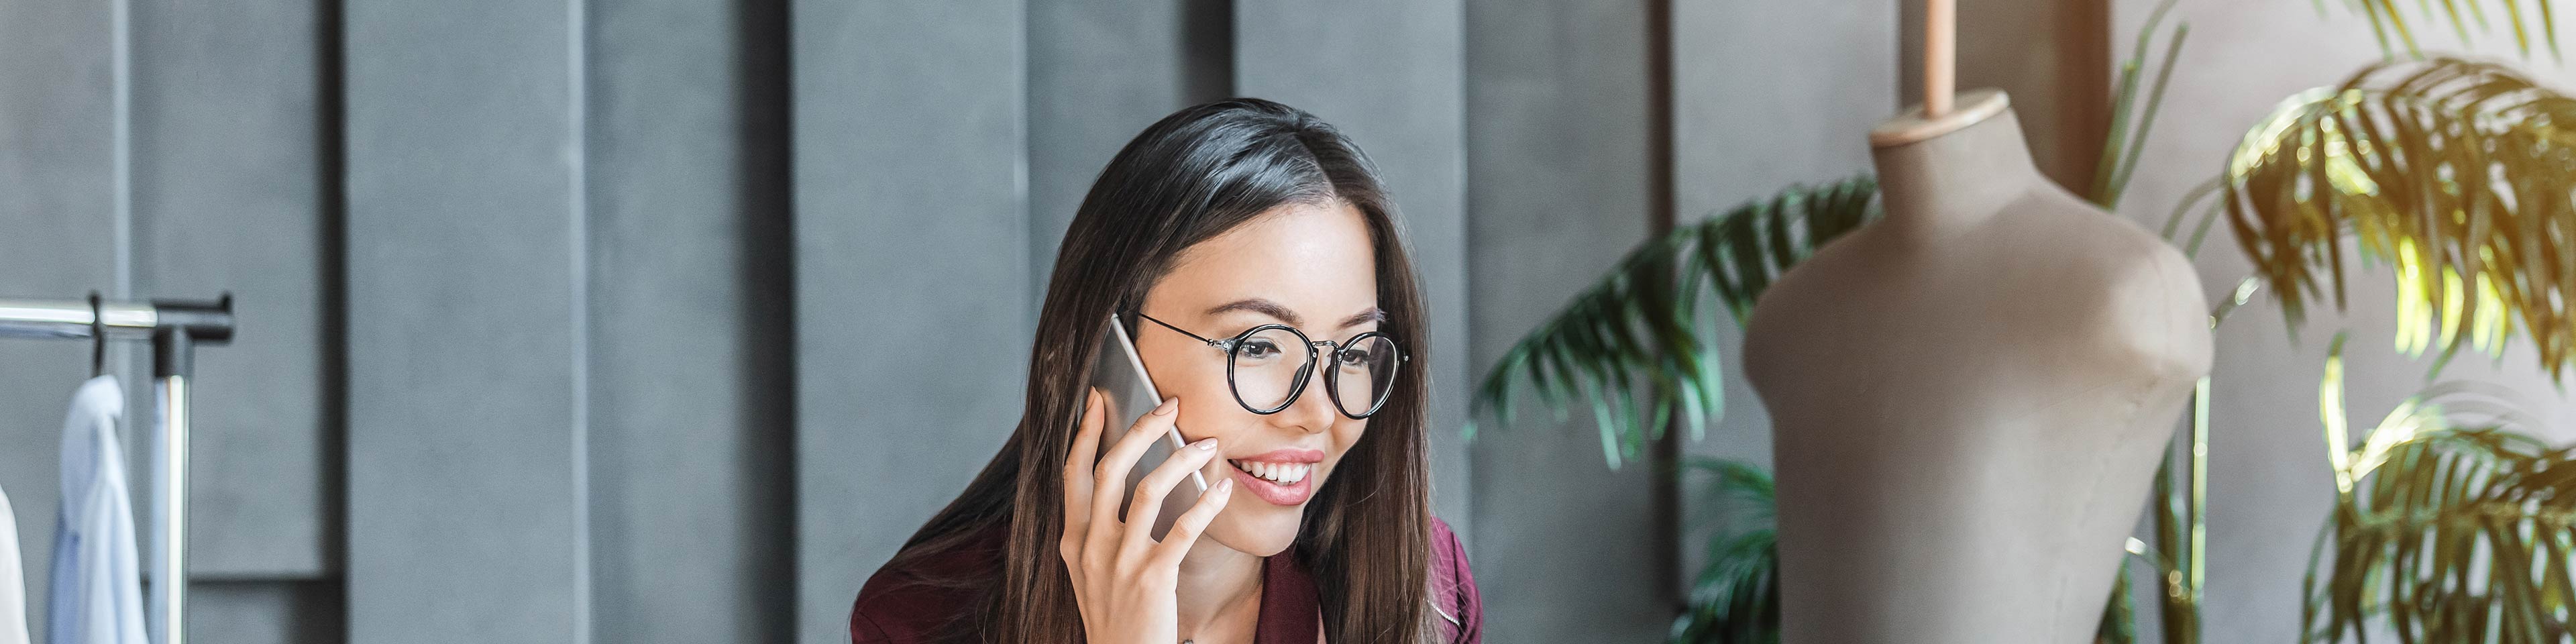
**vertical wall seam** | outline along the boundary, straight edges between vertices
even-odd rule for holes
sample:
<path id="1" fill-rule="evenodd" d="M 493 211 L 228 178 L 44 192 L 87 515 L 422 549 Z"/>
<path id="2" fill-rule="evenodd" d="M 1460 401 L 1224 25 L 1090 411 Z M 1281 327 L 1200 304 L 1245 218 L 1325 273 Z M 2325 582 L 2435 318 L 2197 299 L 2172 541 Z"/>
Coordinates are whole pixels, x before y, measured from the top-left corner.
<path id="1" fill-rule="evenodd" d="M 1033 73 L 1028 59 L 1031 54 L 1031 31 L 1037 27 L 1030 14 L 1030 2 L 1021 2 L 1018 6 L 1021 20 L 1019 37 L 1022 49 L 1019 56 L 1020 142 L 1016 163 L 1021 197 L 1022 260 L 1025 278 L 1033 286 L 1024 290 L 1021 306 L 1026 318 L 1043 309 L 1044 293 L 1051 281 L 1053 254 L 1043 245 L 1051 219 L 1040 217 L 1039 205 L 1030 190 L 1031 174 L 1029 159 L 1035 155 L 1035 120 L 1041 118 L 1029 107 L 1035 103 L 1035 84 L 1029 80 Z M 1049 274 L 1039 274 L 1033 270 L 1039 263 L 1041 257 L 1049 258 Z"/>
<path id="2" fill-rule="evenodd" d="M 130 0 L 111 0 L 110 5 L 111 54 L 111 237 L 111 283 L 108 296 L 121 301 L 134 298 L 134 228 L 132 219 L 131 142 L 131 37 Z M 105 359 L 106 369 L 120 376 L 120 382 L 129 382 L 134 353 L 127 342 L 109 344 Z"/>
<path id="3" fill-rule="evenodd" d="M 1469 70 L 1467 58 L 1469 32 L 1467 0 L 1462 0 L 1456 4 L 1455 26 L 1459 37 L 1449 66 L 1456 71 L 1454 107 L 1459 118 L 1455 146 L 1448 155 L 1456 178 L 1454 189 L 1458 228 L 1456 236 L 1458 277 L 1455 284 L 1458 308 L 1450 314 L 1456 322 L 1457 337 L 1454 341 L 1459 350 L 1446 359 L 1458 365 L 1466 387 L 1458 398 L 1458 418 L 1463 425 L 1472 421 L 1475 411 L 1472 401 L 1477 376 L 1472 348 L 1474 323 L 1473 253 L 1470 199 L 1469 102 Z M 1458 491 L 1460 521 L 1453 523 L 1464 527 L 1454 531 L 1465 545 L 1474 543 L 1477 523 L 1474 499 L 1474 446 L 1461 431 L 1455 438 L 1458 442 L 1456 466 L 1463 470 L 1456 477 L 1464 489 Z M 1435 490 L 1433 503 L 1439 498 Z"/>
<path id="4" fill-rule="evenodd" d="M 323 565 L 329 576 L 345 580 L 348 573 L 347 483 L 349 399 L 348 369 L 347 152 L 346 142 L 345 45 L 342 39 L 343 0 L 316 1 L 315 121 L 316 199 L 320 246 L 316 261 L 319 320 L 316 341 L 319 358 L 321 445 L 323 455 Z M 337 641 L 346 641 L 345 614 Z"/>
<path id="5" fill-rule="evenodd" d="M 113 298 L 131 299 L 133 288 L 131 153 L 131 35 L 130 0 L 113 0 L 110 4 L 111 40 L 111 182 L 113 269 Z"/>
<path id="6" fill-rule="evenodd" d="M 571 479 L 574 500 L 572 558 L 573 574 L 572 643 L 590 644 L 593 631 L 590 450 L 590 375 L 588 235 L 587 124 L 586 0 L 566 0 L 567 133 L 566 138 L 569 299 L 569 336 L 571 408 Z"/>
<path id="7" fill-rule="evenodd" d="M 770 73 L 776 74 L 777 101 L 770 115 L 778 120 L 775 149 L 780 209 L 775 213 L 781 220 L 774 264 L 782 300 L 775 312 L 780 318 L 766 321 L 785 332 L 776 334 L 778 363 L 771 365 L 785 382 L 775 393 L 782 407 L 775 417 L 787 427 L 778 463 L 780 474 L 770 479 L 780 485 L 784 499 L 783 556 L 786 573 L 779 641 L 795 641 L 804 616 L 801 598 L 803 549 L 802 492 L 802 419 L 800 332 L 797 223 L 798 219 L 795 93 L 794 1 L 777 0 L 772 44 L 780 62 Z"/>
<path id="8" fill-rule="evenodd" d="M 1030 147 L 1033 129 L 1029 125 L 1029 71 L 1028 0 L 1014 0 L 1021 20 L 1020 28 L 1012 30 L 1015 53 L 1010 57 L 1014 70 L 1009 76 L 1017 86 L 1015 95 L 1018 100 L 1013 109 L 1019 113 L 1016 122 L 1017 153 L 1010 160 L 1013 187 L 1022 236 L 1014 246 L 1024 249 L 1031 247 L 1042 236 L 1032 226 L 1037 220 L 1031 213 L 1035 200 L 1031 190 Z M 1033 336 L 1038 313 L 1042 310 L 1045 285 L 1028 286 L 1034 262 L 1030 253 L 1018 253 L 1016 274 L 1021 276 L 1022 291 L 1018 303 L 1020 317 L 1025 323 L 1020 329 L 1022 337 Z"/>

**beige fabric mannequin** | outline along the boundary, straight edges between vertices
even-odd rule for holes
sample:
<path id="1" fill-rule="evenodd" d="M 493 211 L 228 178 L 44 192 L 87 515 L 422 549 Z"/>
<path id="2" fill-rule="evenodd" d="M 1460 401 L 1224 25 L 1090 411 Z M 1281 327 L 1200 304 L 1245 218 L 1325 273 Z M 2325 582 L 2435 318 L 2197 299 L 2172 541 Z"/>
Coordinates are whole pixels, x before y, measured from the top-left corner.
<path id="1" fill-rule="evenodd" d="M 1784 639 L 1787 644 L 2075 644 L 2089 641 L 2162 452 L 2194 382 L 2208 370 L 2211 344 L 2201 290 L 2188 261 L 2158 238 L 2064 191 L 2036 171 L 2006 97 L 1992 91 L 1961 94 L 1957 111 L 1930 120 L 1913 113 L 1889 122 L 1872 136 L 1887 216 L 1824 247 L 1767 290 L 1751 315 L 1744 350 L 1746 373 L 1774 419 Z"/>

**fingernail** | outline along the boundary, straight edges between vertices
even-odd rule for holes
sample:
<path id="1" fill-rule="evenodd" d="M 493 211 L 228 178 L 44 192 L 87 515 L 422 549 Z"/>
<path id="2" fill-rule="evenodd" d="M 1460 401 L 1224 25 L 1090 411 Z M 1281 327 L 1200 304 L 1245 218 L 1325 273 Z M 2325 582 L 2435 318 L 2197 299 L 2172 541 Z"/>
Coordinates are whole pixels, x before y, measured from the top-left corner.
<path id="1" fill-rule="evenodd" d="M 1170 415 L 1176 407 L 1177 402 L 1177 398 L 1166 398 L 1162 402 L 1152 413 L 1159 416 L 1166 415 Z"/>
<path id="2" fill-rule="evenodd" d="M 1215 493 L 1222 494 L 1232 491 L 1235 485 L 1234 479 L 1228 478 L 1219 483 L 1215 489 Z"/>
<path id="3" fill-rule="evenodd" d="M 1217 446 L 1217 440 L 1215 437 L 1210 437 L 1198 441 L 1191 446 L 1202 451 L 1212 450 Z"/>

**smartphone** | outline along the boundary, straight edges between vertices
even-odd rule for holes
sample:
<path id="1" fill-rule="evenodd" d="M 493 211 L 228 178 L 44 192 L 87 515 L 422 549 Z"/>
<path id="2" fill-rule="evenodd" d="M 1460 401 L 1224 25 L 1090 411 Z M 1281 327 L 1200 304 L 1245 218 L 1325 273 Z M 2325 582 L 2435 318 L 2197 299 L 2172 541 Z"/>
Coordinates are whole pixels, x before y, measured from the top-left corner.
<path id="1" fill-rule="evenodd" d="M 1092 387 L 1103 391 L 1105 415 L 1099 456 L 1104 457 L 1136 420 L 1159 405 L 1162 399 L 1144 368 L 1124 325 L 1112 314 L 1101 337 L 1092 372 Z M 1176 425 L 1166 435 L 1158 438 L 1131 468 L 1122 488 L 1126 491 L 1119 510 L 1122 520 L 1127 517 L 1139 482 L 1187 444 Z M 1179 516 L 1196 503 L 1209 486 L 1202 471 L 1192 471 L 1187 482 L 1175 486 L 1165 496 L 1151 534 L 1157 540 L 1162 539 Z"/>

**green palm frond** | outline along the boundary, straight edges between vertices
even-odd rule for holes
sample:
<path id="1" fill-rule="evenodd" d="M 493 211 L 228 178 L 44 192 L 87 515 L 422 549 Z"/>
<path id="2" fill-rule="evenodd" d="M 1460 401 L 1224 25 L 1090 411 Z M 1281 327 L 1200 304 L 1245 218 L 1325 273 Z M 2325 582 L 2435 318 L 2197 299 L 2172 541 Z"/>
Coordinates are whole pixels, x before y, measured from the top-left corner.
<path id="1" fill-rule="evenodd" d="M 2337 87 L 2311 90 L 2287 101 L 2248 135 L 2230 159 L 2225 213 L 2239 243 L 2295 327 L 2310 300 L 2330 296 L 2338 310 L 2345 305 L 2344 234 L 2355 236 L 2363 261 L 2393 263 L 2397 275 L 2399 350 L 2413 356 L 2439 348 L 2434 370 L 2467 345 L 2496 355 L 2518 325 L 2536 345 L 2544 366 L 2562 378 L 2576 354 L 2576 170 L 2576 101 L 2501 66 L 2447 58 L 2420 64 L 2370 66 Z"/>
<path id="2" fill-rule="evenodd" d="M 2345 433 L 2340 336 L 2332 347 L 2320 391 L 2320 409 L 2338 490 L 2338 503 L 2312 551 L 2302 614 L 2303 642 L 2369 641 L 2365 632 L 2394 632 L 2401 642 L 2565 642 L 2576 613 L 2576 586 L 2571 586 L 2571 549 L 2576 549 L 2576 456 L 2511 430 L 2530 421 L 2512 406 L 2470 384 L 2440 385 L 2402 403 L 2356 445 Z"/>
<path id="3" fill-rule="evenodd" d="M 2534 32 L 2538 32 L 2554 58 L 2560 54 L 2555 27 L 2555 0 L 2494 0 L 2495 12 L 2509 25 L 2521 54 L 2526 57 L 2531 55 Z M 2347 0 L 2353 11 L 2366 16 L 2382 50 L 2393 57 L 2401 45 L 2410 56 L 2422 57 L 2416 34 L 2420 31 L 2395 0 Z M 2447 19 L 2463 45 L 2473 42 L 2471 27 L 2483 32 L 2494 26 L 2483 0 L 2417 0 L 2415 10 L 2424 21 Z M 2324 0 L 2313 0 L 2321 13 L 2325 11 Z"/>
<path id="4" fill-rule="evenodd" d="M 2130 575 L 2129 558 L 2123 557 L 2119 562 L 2111 594 L 2107 599 L 2102 619 L 2098 622 L 2094 640 L 2095 644 L 2133 644 L 2137 641 L 2135 610 L 2135 603 L 2128 580 Z"/>
<path id="5" fill-rule="evenodd" d="M 1687 468 L 1711 473 L 1706 495 L 1724 523 L 1707 541 L 1707 560 L 1693 581 L 1684 612 L 1676 618 L 1668 634 L 1667 644 L 1776 644 L 1779 639 L 1779 610 L 1774 487 L 1770 475 L 1750 465 L 1717 459 L 1699 458 L 1686 461 Z"/>
<path id="6" fill-rule="evenodd" d="M 1701 317 L 1703 301 L 1712 296 L 1740 321 L 1775 277 L 1828 241 L 1876 217 L 1876 184 L 1867 176 L 1818 187 L 1793 187 L 1770 199 L 1743 204 L 1722 215 L 1680 229 L 1631 250 L 1606 276 L 1572 298 L 1566 306 L 1515 343 L 1481 381 L 1472 403 L 1474 411 L 1508 425 L 1514 416 L 1514 389 L 1524 381 L 1561 421 L 1570 401 L 1581 400 L 1593 410 L 1605 460 L 1614 467 L 1635 456 L 1678 415 L 1695 438 L 1704 434 L 1706 421 L 1723 413 L 1723 383 L 1717 354 L 1708 338 L 1713 326 Z"/>

